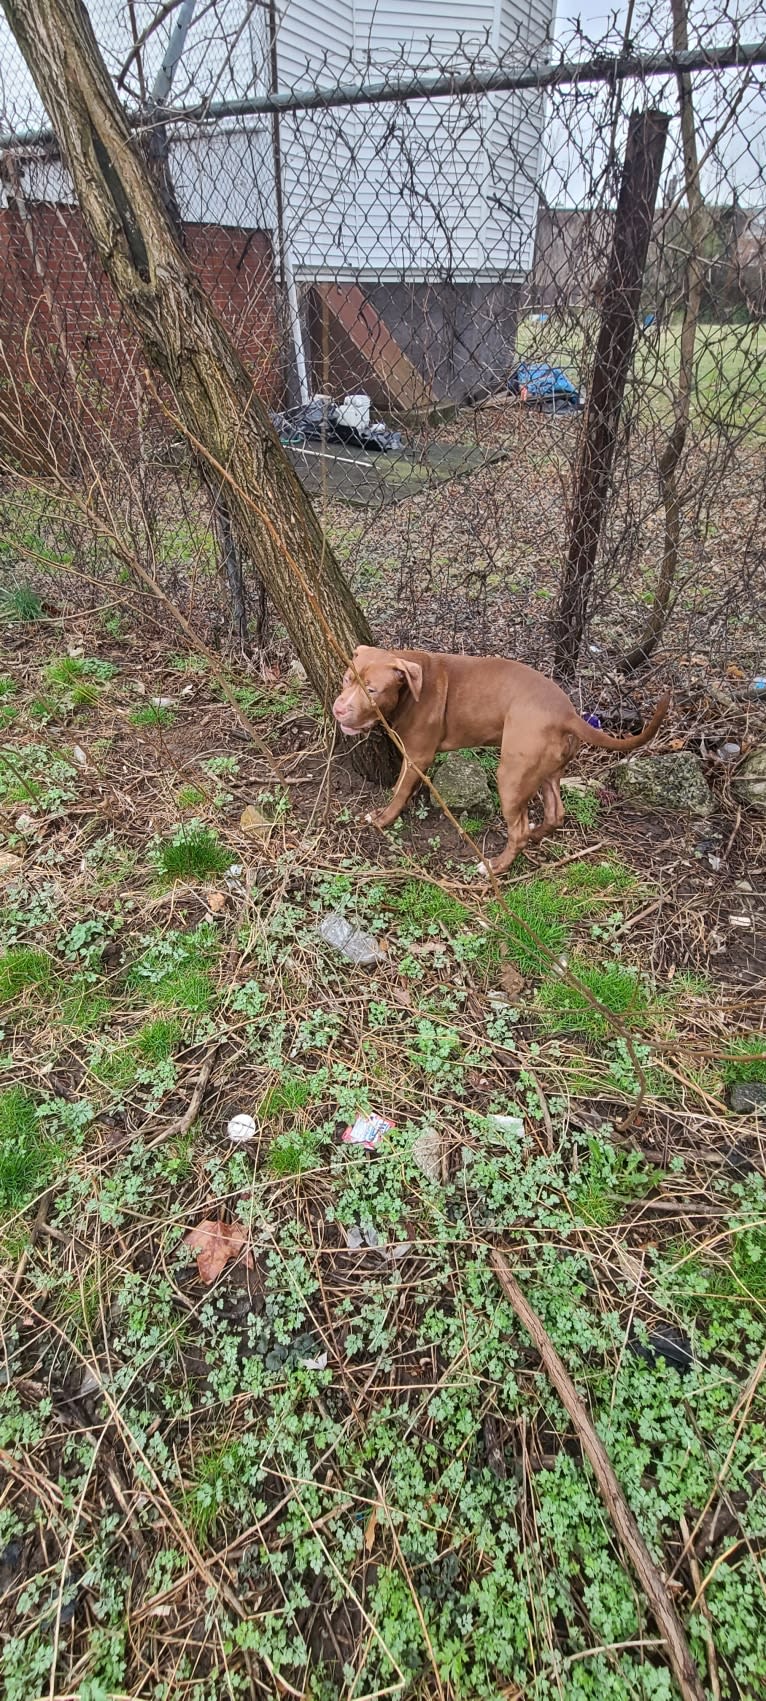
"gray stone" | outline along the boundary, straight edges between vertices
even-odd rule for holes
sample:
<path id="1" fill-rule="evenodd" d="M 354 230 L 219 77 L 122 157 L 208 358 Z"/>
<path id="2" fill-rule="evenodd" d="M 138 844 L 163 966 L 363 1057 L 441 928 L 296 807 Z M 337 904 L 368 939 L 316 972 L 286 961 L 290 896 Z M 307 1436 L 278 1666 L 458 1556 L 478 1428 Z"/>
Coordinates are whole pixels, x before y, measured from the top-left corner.
<path id="1" fill-rule="evenodd" d="M 738 801 L 762 811 L 766 811 L 766 747 L 761 747 L 752 752 L 740 766 L 732 783 L 732 790 Z"/>
<path id="2" fill-rule="evenodd" d="M 450 752 L 433 774 L 434 785 L 451 811 L 456 814 L 466 811 L 473 814 L 489 817 L 494 813 L 494 804 L 486 773 L 483 767 L 476 759 L 459 752 Z"/>
<path id="3" fill-rule="evenodd" d="M 616 765 L 615 782 L 618 790 L 626 800 L 640 806 L 701 816 L 709 814 L 714 809 L 714 801 L 706 782 L 699 758 L 688 750 L 658 755 L 635 755 L 622 760 Z"/>
<path id="4" fill-rule="evenodd" d="M 732 1111 L 741 1114 L 745 1114 L 757 1111 L 766 1118 L 766 1083 L 755 1081 L 739 1081 L 732 1084 L 729 1095 L 729 1101 Z"/>

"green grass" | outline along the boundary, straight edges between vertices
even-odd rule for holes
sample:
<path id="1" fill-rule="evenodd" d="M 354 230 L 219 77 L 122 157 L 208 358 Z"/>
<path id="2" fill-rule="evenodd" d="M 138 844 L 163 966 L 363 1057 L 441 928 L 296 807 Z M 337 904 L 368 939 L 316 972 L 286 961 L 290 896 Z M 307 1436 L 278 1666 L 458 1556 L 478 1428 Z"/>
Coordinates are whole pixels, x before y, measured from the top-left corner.
<path id="1" fill-rule="evenodd" d="M 30 586 L 22 583 L 0 590 L 0 619 L 23 624 L 32 623 L 43 619 L 43 606 L 39 597 Z"/>
<path id="2" fill-rule="evenodd" d="M 145 1025 L 135 1037 L 134 1043 L 139 1056 L 149 1064 L 156 1064 L 167 1061 L 173 1056 L 183 1037 L 183 1026 L 177 1019 L 161 1017 Z"/>
<path id="3" fill-rule="evenodd" d="M 288 1112 L 294 1112 L 307 1106 L 315 1095 L 314 1085 L 309 1077 L 286 1074 L 279 1082 L 269 1089 L 261 1103 L 259 1115 L 264 1118 L 272 1118 Z"/>
<path id="4" fill-rule="evenodd" d="M 594 827 L 598 821 L 600 813 L 600 801 L 595 791 L 589 787 L 587 789 L 563 782 L 561 787 L 562 797 L 567 814 L 584 827 L 589 828 Z"/>
<path id="5" fill-rule="evenodd" d="M 41 998 L 46 998 L 52 993 L 55 975 L 53 960 L 46 951 L 27 946 L 20 945 L 12 947 L 0 957 L 0 1006 L 11 1004 L 17 1000 L 27 991 L 33 991 Z"/>
<path id="6" fill-rule="evenodd" d="M 691 420 L 695 430 L 749 429 L 761 436 L 766 430 L 766 394 L 763 377 L 766 366 L 766 328 L 762 323 L 734 324 L 703 322 L 698 328 L 695 351 L 695 384 Z M 636 347 L 633 370 L 638 401 L 634 403 L 643 424 L 655 420 L 670 425 L 674 393 L 680 366 L 680 319 L 676 318 L 656 336 L 641 336 Z M 535 323 L 528 317 L 520 322 L 517 343 L 518 359 L 535 359 L 562 366 L 574 382 L 584 384 L 588 376 L 583 366 L 586 326 L 591 339 L 596 328 L 595 315 L 583 316 L 552 314 L 546 324 Z"/>
<path id="7" fill-rule="evenodd" d="M 157 863 L 162 877 L 168 881 L 182 879 L 203 880 L 215 874 L 223 874 L 230 866 L 233 859 L 232 852 L 224 846 L 213 832 L 200 824 L 192 824 L 187 828 L 180 828 L 173 837 L 160 845 L 157 850 Z"/>
<path id="8" fill-rule="evenodd" d="M 464 927 L 470 918 L 470 912 L 466 906 L 446 892 L 438 885 L 427 881 L 411 880 L 406 882 L 400 890 L 393 893 L 389 900 L 391 906 L 408 925 L 417 928 L 427 927 L 433 924 L 444 927 L 449 931 L 456 931 Z"/>
<path id="9" fill-rule="evenodd" d="M 269 1169 L 274 1176 L 280 1178 L 307 1173 L 317 1167 L 318 1157 L 318 1137 L 310 1130 L 301 1133 L 295 1132 L 280 1134 L 271 1144 L 268 1156 Z"/>
<path id="10" fill-rule="evenodd" d="M 636 1026 L 648 1009 L 649 999 L 646 987 L 635 970 L 617 961 L 609 961 L 595 966 L 582 958 L 572 957 L 569 969 L 596 1001 L 628 1027 Z M 543 1027 L 549 1032 L 572 1032 L 595 1038 L 607 1037 L 613 1030 L 607 1018 L 594 1008 L 579 988 L 556 976 L 551 976 L 544 981 L 537 994 L 537 1006 Z"/>
<path id="11" fill-rule="evenodd" d="M 727 1056 L 722 1060 L 721 1069 L 722 1078 L 728 1086 L 738 1081 L 759 1082 L 766 1082 L 766 1035 L 753 1034 L 737 1037 L 731 1042 Z"/>
<path id="12" fill-rule="evenodd" d="M 0 699 L 5 700 L 16 694 L 16 686 L 14 681 L 9 674 L 4 674 L 0 676 Z"/>
<path id="13" fill-rule="evenodd" d="M 555 959 L 562 953 L 568 941 L 568 929 L 562 916 L 559 887 L 551 880 L 536 879 L 513 888 L 506 903 L 494 902 L 488 906 L 488 917 L 493 927 L 488 940 L 489 952 L 496 958 L 505 952 L 524 976 L 536 976 L 550 972 L 551 956 Z"/>
<path id="14" fill-rule="evenodd" d="M 176 804 L 181 809 L 191 809 L 199 807 L 205 802 L 205 795 L 200 788 L 189 784 L 181 787 L 176 794 Z"/>
<path id="15" fill-rule="evenodd" d="M 35 1102 L 29 1093 L 21 1087 L 12 1087 L 0 1094 L 0 1211 L 11 1213 L 24 1209 L 36 1194 L 46 1186 L 57 1164 L 60 1154 L 58 1146 L 45 1136 L 39 1122 Z"/>
<path id="16" fill-rule="evenodd" d="M 160 729 L 170 727 L 175 723 L 176 717 L 175 711 L 165 706 L 149 704 L 138 707 L 132 711 L 129 717 L 130 724 L 137 727 Z"/>
<path id="17" fill-rule="evenodd" d="M 61 1023 L 65 1029 L 73 1029 L 80 1033 L 88 1033 L 100 1027 L 106 1019 L 111 1009 L 109 997 L 94 988 L 88 976 L 76 976 L 67 982 L 67 988 L 60 1007 Z"/>

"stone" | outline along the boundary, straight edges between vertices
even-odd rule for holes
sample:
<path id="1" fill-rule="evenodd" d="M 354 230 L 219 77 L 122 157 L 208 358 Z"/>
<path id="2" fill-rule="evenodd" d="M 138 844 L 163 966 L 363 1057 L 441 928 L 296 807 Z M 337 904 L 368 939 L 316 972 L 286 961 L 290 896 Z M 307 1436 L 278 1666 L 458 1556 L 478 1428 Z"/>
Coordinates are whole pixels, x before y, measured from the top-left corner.
<path id="1" fill-rule="evenodd" d="M 496 811 L 485 770 L 476 759 L 459 752 L 450 752 L 432 775 L 434 785 L 448 807 L 455 815 L 462 812 L 489 817 Z"/>
<path id="2" fill-rule="evenodd" d="M 766 747 L 760 747 L 752 752 L 740 766 L 732 782 L 732 790 L 738 801 L 750 807 L 766 812 Z"/>
<path id="3" fill-rule="evenodd" d="M 730 1108 L 737 1114 L 747 1114 L 757 1111 L 766 1118 L 766 1082 L 752 1081 L 737 1081 L 730 1087 L 729 1100 Z"/>
<path id="4" fill-rule="evenodd" d="M 714 809 L 714 800 L 706 782 L 700 759 L 688 750 L 658 755 L 636 755 L 624 759 L 617 764 L 614 776 L 616 787 L 625 800 L 639 806 L 701 816 L 709 814 Z"/>
<path id="5" fill-rule="evenodd" d="M 4 851 L 0 851 L 0 881 L 14 878 L 19 872 L 23 865 L 23 860 L 18 856 L 10 852 Z"/>

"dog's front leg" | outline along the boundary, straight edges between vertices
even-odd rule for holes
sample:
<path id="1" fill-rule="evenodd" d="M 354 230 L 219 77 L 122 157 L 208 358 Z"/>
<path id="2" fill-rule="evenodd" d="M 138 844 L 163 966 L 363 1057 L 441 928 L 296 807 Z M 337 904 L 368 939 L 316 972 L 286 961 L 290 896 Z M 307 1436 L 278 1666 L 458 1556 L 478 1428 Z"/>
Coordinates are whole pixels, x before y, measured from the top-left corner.
<path id="1" fill-rule="evenodd" d="M 421 783 L 420 774 L 427 771 L 435 755 L 435 750 L 414 756 L 415 767 L 409 757 L 405 757 L 393 794 L 387 806 L 376 811 L 368 813 L 365 818 L 367 822 L 381 829 L 391 826 L 401 815 L 409 799 Z"/>

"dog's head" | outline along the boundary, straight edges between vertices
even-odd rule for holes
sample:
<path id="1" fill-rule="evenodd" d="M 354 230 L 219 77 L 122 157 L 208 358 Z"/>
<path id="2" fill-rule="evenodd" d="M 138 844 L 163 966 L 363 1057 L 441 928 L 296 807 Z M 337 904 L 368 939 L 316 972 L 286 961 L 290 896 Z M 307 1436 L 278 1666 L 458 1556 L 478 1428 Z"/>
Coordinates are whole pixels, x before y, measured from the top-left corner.
<path id="1" fill-rule="evenodd" d="M 419 664 L 392 651 L 366 646 L 358 646 L 345 673 L 340 693 L 333 705 L 333 714 L 343 733 L 350 736 L 370 729 L 377 720 L 376 708 L 389 721 L 396 710 L 403 694 L 408 689 L 416 700 L 420 698 L 423 674 Z"/>

